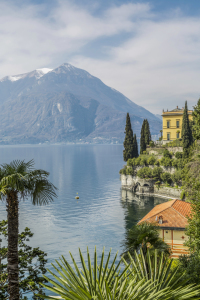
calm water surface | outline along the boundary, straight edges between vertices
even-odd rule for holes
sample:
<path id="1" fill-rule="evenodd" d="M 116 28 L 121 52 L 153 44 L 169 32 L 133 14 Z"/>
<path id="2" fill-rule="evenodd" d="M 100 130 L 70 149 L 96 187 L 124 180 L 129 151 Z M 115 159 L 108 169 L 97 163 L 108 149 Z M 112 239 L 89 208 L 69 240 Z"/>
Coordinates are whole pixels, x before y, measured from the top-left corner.
<path id="1" fill-rule="evenodd" d="M 19 215 L 20 231 L 29 226 L 34 235 L 30 242 L 32 246 L 39 247 L 44 251 L 48 253 L 48 267 L 51 268 L 50 263 L 62 255 L 69 259 L 69 252 L 70 250 L 79 263 L 78 248 L 85 254 L 87 245 L 92 253 L 96 244 L 99 256 L 100 256 L 104 245 L 106 254 L 111 247 L 113 257 L 117 251 L 122 252 L 121 242 L 123 241 L 126 230 L 141 219 L 145 214 L 157 204 L 165 200 L 146 197 L 134 196 L 132 193 L 120 190 L 120 185 L 119 171 L 124 164 L 122 155 L 123 149 L 123 145 L 57 145 L 47 146 L 39 145 L 37 146 L 0 146 L 0 163 L 9 163 L 14 159 L 23 159 L 27 161 L 34 158 L 36 168 L 44 169 L 50 172 L 50 179 L 58 189 L 58 198 L 52 203 L 46 206 L 33 206 L 29 200 L 20 202 L 20 211 Z M 6 219 L 6 210 L 5 203 L 0 203 L 0 219 Z M 74 200 L 78 192 L 79 200 Z"/>

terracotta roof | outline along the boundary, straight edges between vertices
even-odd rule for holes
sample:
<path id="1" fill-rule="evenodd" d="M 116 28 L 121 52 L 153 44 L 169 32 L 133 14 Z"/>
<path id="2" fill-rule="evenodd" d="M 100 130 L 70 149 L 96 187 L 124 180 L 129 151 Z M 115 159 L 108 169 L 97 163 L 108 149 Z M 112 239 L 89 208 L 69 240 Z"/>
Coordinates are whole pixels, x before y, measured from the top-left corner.
<path id="1" fill-rule="evenodd" d="M 174 199 L 174 200 L 166 202 L 156 206 L 145 216 L 137 223 L 140 224 L 143 222 L 147 222 L 154 223 L 161 227 L 168 227 L 185 228 L 188 224 L 187 220 L 187 216 L 190 215 L 191 211 L 191 207 L 190 203 L 176 199 Z M 159 217 L 162 217 L 162 224 L 159 223 Z"/>

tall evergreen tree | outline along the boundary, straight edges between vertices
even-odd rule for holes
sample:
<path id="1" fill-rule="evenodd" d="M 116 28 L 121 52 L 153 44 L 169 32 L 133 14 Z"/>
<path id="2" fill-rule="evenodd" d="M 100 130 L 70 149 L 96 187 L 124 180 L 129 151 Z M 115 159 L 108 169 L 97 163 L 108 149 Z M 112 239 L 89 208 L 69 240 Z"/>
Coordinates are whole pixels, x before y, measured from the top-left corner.
<path id="1" fill-rule="evenodd" d="M 133 146 L 133 133 L 131 125 L 131 121 L 130 118 L 129 113 L 127 113 L 126 120 L 125 135 L 124 146 L 123 155 L 124 161 L 126 161 L 130 158 L 133 158 L 134 153 Z"/>
<path id="2" fill-rule="evenodd" d="M 145 134 L 144 132 L 145 136 L 145 142 L 146 146 L 149 145 L 149 144 L 151 140 L 151 136 L 149 123 L 147 119 L 143 121 L 145 121 L 145 130 L 144 128 Z"/>
<path id="3" fill-rule="evenodd" d="M 133 157 L 136 157 L 137 159 L 138 155 L 138 147 L 136 134 L 134 134 L 133 145 Z"/>
<path id="4" fill-rule="evenodd" d="M 192 143 L 192 133 L 189 122 L 188 114 L 187 101 L 185 101 L 185 108 L 183 113 L 182 130 L 182 135 L 183 147 L 183 151 L 184 157 L 188 157 L 189 152 L 189 148 Z"/>
<path id="5" fill-rule="evenodd" d="M 198 140 L 200 140 L 200 98 L 197 103 L 198 104 L 194 106 L 194 110 L 192 114 L 193 116 L 193 126 L 192 126 L 194 138 Z"/>
<path id="6" fill-rule="evenodd" d="M 146 120 L 144 120 L 142 126 L 141 130 L 140 145 L 140 154 L 143 154 L 143 150 L 144 151 L 146 150 L 145 135 L 145 126 Z"/>

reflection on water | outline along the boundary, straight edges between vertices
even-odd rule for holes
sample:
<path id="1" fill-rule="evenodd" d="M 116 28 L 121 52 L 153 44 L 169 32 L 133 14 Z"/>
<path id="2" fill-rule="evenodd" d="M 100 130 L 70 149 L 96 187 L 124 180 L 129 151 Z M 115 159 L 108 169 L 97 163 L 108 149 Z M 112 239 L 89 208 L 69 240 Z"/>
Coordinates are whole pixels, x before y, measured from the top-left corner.
<path id="1" fill-rule="evenodd" d="M 52 146 L 37 145 L 33 146 L 0 146 L 0 164 L 5 163 L 9 163 L 14 159 L 19 159 L 27 161 L 31 159 L 35 159 L 35 168 L 43 169 L 50 172 L 50 179 L 58 189 L 58 198 L 52 203 L 46 206 L 34 206 L 28 201 L 20 201 L 19 218 L 19 222 L 20 230 L 23 230 L 26 226 L 30 228 L 34 235 L 30 242 L 31 246 L 39 247 L 48 254 L 48 262 L 47 267 L 52 269 L 50 263 L 57 259 L 62 255 L 71 261 L 69 251 L 71 251 L 79 265 L 79 259 L 78 248 L 80 247 L 86 259 L 86 248 L 88 245 L 92 256 L 96 244 L 99 258 L 105 245 L 105 258 L 112 247 L 111 261 L 117 251 L 122 252 L 121 243 L 124 238 L 126 230 L 136 223 L 157 204 L 157 199 L 151 197 L 134 195 L 130 192 L 120 190 L 121 186 L 119 178 L 119 171 L 123 165 L 123 145 L 56 145 Z M 5 203 L 0 202 L 0 219 L 6 219 L 6 208 Z M 74 197 L 78 194 L 79 198 L 78 202 Z"/>
<path id="2" fill-rule="evenodd" d="M 167 201 L 166 199 L 152 196 L 148 196 L 139 194 L 136 194 L 130 191 L 122 189 L 121 192 L 121 204 L 124 210 L 125 216 L 125 226 L 126 230 L 130 229 L 131 227 L 139 222 L 153 207 L 157 205 Z"/>

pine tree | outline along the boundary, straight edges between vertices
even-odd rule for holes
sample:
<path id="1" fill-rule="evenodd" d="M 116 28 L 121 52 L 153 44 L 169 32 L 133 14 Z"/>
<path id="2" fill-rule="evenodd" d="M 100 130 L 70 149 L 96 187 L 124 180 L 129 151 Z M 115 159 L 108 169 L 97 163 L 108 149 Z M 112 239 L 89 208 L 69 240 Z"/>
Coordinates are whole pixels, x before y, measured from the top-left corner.
<path id="1" fill-rule="evenodd" d="M 123 155 L 124 161 L 127 161 L 129 158 L 133 158 L 134 157 L 133 150 L 133 133 L 132 129 L 131 124 L 129 113 L 127 113 L 126 120 L 125 135 L 124 146 Z"/>
<path id="2" fill-rule="evenodd" d="M 194 138 L 198 140 L 200 140 L 200 98 L 197 103 L 198 104 L 194 106 L 194 110 L 192 114 L 193 116 L 193 126 L 192 126 Z"/>
<path id="3" fill-rule="evenodd" d="M 140 145 L 140 154 L 143 154 L 143 150 L 144 151 L 146 150 L 145 135 L 145 126 L 146 120 L 144 120 L 142 126 L 141 130 Z"/>
<path id="4" fill-rule="evenodd" d="M 145 142 L 146 146 L 149 145 L 149 144 L 151 140 L 151 136 L 149 123 L 147 119 L 143 121 L 145 121 L 145 130 L 144 128 L 145 132 Z"/>
<path id="5" fill-rule="evenodd" d="M 183 149 L 183 153 L 184 157 L 188 157 L 189 153 L 189 148 L 192 143 L 192 134 L 189 122 L 188 114 L 187 101 L 185 103 L 185 108 L 183 113 L 182 130 L 182 135 Z"/>
<path id="6" fill-rule="evenodd" d="M 138 155 L 138 146 L 137 141 L 136 134 L 134 134 L 133 145 L 133 157 L 136 157 L 137 159 Z"/>

